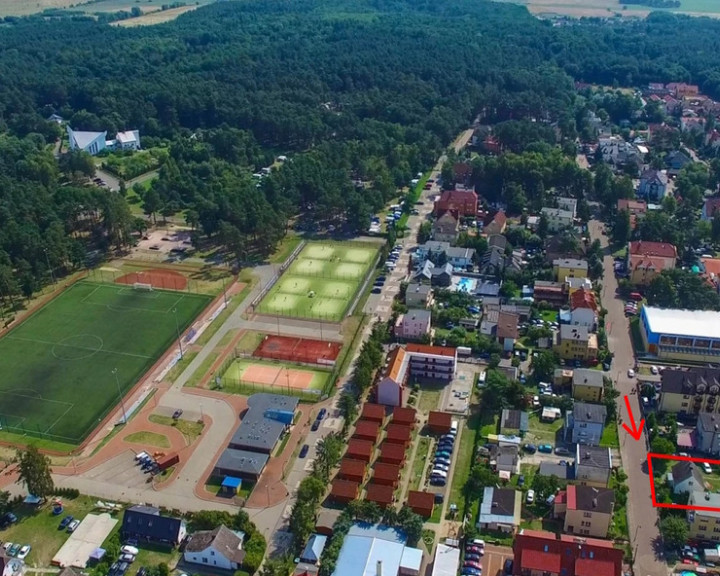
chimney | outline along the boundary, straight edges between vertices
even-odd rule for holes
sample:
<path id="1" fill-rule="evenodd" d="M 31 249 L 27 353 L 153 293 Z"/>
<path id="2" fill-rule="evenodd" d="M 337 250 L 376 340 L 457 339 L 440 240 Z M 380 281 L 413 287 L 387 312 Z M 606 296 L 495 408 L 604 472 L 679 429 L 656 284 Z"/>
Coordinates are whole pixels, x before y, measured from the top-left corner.
<path id="1" fill-rule="evenodd" d="M 382 560 L 378 560 L 376 564 L 376 576 L 382 576 Z"/>

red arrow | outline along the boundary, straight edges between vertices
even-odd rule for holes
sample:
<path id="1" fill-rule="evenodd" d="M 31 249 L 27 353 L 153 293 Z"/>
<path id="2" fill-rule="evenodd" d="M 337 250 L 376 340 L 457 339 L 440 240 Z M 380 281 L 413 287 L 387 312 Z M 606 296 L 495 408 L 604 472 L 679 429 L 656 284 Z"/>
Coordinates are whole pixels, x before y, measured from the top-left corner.
<path id="1" fill-rule="evenodd" d="M 639 427 L 636 428 L 635 420 L 633 415 L 627 394 L 624 398 L 625 402 L 628 412 L 632 428 L 628 427 L 627 424 L 623 424 L 623 428 L 637 441 L 640 438 L 644 424 L 644 419 L 641 419 Z"/>

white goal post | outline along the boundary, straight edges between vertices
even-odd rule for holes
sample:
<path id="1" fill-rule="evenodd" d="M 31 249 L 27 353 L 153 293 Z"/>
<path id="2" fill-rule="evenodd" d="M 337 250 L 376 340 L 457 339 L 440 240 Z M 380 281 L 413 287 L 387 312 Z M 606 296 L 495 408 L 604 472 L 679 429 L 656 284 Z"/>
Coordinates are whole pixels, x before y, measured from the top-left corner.
<path id="1" fill-rule="evenodd" d="M 147 291 L 152 291 L 153 287 L 151 283 L 149 283 L 135 282 L 133 285 L 133 289 Z"/>

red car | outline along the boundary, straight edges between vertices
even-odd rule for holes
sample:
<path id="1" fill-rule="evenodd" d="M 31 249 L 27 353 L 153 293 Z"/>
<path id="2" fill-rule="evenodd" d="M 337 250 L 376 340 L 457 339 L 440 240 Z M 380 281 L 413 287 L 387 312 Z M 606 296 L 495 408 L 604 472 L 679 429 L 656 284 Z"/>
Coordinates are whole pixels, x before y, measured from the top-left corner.
<path id="1" fill-rule="evenodd" d="M 480 562 L 474 561 L 465 561 L 463 565 L 464 568 L 471 568 L 482 569 L 482 565 Z"/>

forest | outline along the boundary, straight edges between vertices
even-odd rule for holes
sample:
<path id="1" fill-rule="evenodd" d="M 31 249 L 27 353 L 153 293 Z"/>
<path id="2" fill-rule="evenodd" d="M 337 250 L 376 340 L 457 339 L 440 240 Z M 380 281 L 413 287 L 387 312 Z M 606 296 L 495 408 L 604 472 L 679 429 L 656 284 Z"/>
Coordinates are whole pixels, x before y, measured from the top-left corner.
<path id="1" fill-rule="evenodd" d="M 46 118 L 56 112 L 78 130 L 141 130 L 144 146 L 163 145 L 168 152 L 159 177 L 142 195 L 146 214 L 182 212 L 198 233 L 224 245 L 241 260 L 252 245 L 269 253 L 286 232 L 290 219 L 301 214 L 315 221 L 343 222 L 348 233 L 364 229 L 372 216 L 417 174 L 432 165 L 443 148 L 476 118 L 493 125 L 514 156 L 507 160 L 484 158 L 476 162 L 474 178 L 483 193 L 494 199 L 513 194 L 516 204 L 540 205 L 544 190 L 553 185 L 580 197 L 593 186 L 571 166 L 572 141 L 582 129 L 576 114 L 574 80 L 626 87 L 654 81 L 694 81 L 708 94 L 720 97 L 720 22 L 658 13 L 640 21 L 581 20 L 558 26 L 534 18 L 522 7 L 479 0 L 412 1 L 408 0 L 299 0 L 290 4 L 277 0 L 224 1 L 195 10 L 159 27 L 117 28 L 81 15 L 6 18 L 0 36 L 0 262 L 0 298 L 29 294 L 54 276 L 84 264 L 87 249 L 110 250 L 126 246 L 144 225 L 131 215 L 124 197 L 83 185 L 82 176 L 93 170 L 86 158 L 74 156 L 54 160 L 51 147 L 62 131 Z M 291 160 L 259 183 L 251 176 L 280 154 Z M 553 170 L 543 163 L 549 154 Z"/>

